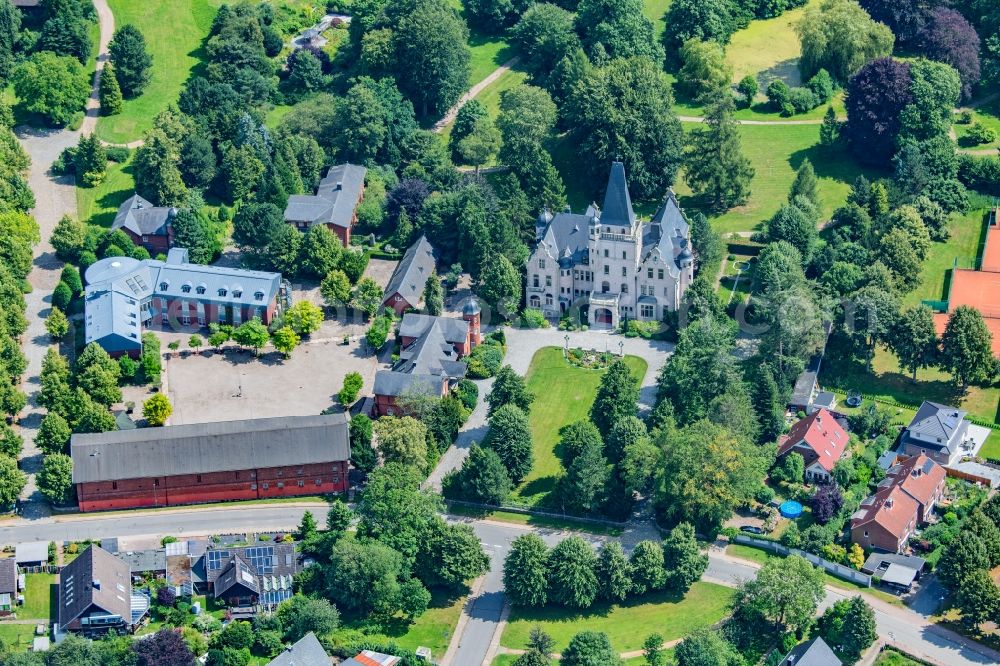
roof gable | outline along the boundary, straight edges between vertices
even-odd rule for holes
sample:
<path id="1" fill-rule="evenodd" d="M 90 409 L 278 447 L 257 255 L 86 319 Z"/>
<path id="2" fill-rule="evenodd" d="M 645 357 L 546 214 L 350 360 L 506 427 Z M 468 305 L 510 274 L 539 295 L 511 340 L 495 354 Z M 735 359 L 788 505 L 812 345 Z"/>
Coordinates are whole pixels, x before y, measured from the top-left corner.
<path id="1" fill-rule="evenodd" d="M 131 583 L 129 565 L 97 546 L 92 545 L 60 571 L 59 596 L 59 623 L 65 626 L 96 606 L 107 613 L 120 616 L 128 624 L 131 620 Z"/>
<path id="2" fill-rule="evenodd" d="M 386 297 L 383 303 L 387 303 L 393 295 L 399 294 L 413 307 L 417 306 L 421 299 L 428 278 L 435 272 L 436 260 L 433 248 L 424 234 L 419 239 L 408 248 L 393 273 L 385 290 Z"/>
<path id="3" fill-rule="evenodd" d="M 845 450 L 849 439 L 847 434 L 830 412 L 824 409 L 819 409 L 813 414 L 801 420 L 792 426 L 790 431 L 779 447 L 778 456 L 784 455 L 797 446 L 807 446 L 816 454 L 818 461 L 827 472 L 831 472 Z"/>

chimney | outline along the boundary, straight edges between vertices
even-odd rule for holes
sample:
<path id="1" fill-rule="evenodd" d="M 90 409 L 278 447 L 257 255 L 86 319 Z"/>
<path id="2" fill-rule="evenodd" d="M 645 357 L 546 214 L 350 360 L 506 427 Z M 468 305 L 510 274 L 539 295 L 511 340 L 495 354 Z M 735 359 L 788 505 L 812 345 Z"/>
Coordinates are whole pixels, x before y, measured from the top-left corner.
<path id="1" fill-rule="evenodd" d="M 336 190 L 338 191 L 342 190 L 343 183 L 341 182 L 343 181 L 338 181 L 336 184 Z"/>
<path id="2" fill-rule="evenodd" d="M 99 579 L 93 579 L 92 583 L 92 587 L 97 590 L 101 590 L 101 584 Z"/>
<path id="3" fill-rule="evenodd" d="M 887 498 L 885 502 L 885 507 L 890 510 L 893 506 L 893 500 L 891 497 Z"/>

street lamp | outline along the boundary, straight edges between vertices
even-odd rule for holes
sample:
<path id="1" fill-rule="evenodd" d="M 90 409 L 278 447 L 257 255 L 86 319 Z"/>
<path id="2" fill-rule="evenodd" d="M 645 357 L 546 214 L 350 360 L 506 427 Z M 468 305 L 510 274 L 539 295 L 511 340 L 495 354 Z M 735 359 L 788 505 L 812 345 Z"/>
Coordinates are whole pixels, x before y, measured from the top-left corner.
<path id="1" fill-rule="evenodd" d="M 568 334 L 564 336 L 565 345 L 564 350 L 564 358 L 568 358 L 569 335 Z"/>
<path id="2" fill-rule="evenodd" d="M 624 345 L 623 341 L 619 341 L 619 345 L 620 351 L 619 356 L 622 357 L 623 357 L 623 345 Z"/>

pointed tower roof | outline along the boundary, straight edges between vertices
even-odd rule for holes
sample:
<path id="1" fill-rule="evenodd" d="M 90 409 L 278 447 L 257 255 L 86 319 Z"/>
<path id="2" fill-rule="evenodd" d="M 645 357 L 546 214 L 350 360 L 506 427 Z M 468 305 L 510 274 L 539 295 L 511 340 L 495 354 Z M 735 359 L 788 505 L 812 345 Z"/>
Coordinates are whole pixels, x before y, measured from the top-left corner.
<path id="1" fill-rule="evenodd" d="M 635 213 L 633 209 L 627 185 L 624 166 L 620 161 L 614 161 L 610 173 L 603 207 L 600 220 L 602 224 L 609 225 L 625 226 L 631 228 L 635 220 Z"/>

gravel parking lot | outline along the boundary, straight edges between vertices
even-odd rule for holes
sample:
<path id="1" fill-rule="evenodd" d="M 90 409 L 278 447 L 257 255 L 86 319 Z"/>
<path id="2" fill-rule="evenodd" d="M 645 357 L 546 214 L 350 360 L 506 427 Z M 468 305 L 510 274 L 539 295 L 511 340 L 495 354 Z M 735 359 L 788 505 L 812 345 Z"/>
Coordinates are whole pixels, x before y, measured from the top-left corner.
<path id="1" fill-rule="evenodd" d="M 299 345 L 287 361 L 274 351 L 255 358 L 251 352 L 241 352 L 233 348 L 224 353 L 191 354 L 186 357 L 174 357 L 165 362 L 168 392 L 173 408 L 171 425 L 255 418 L 318 414 L 336 403 L 336 397 L 348 372 L 359 372 L 365 380 L 362 395 L 370 393 L 377 361 L 366 349 L 363 342 L 355 342 L 347 346 L 328 340 Z"/>

